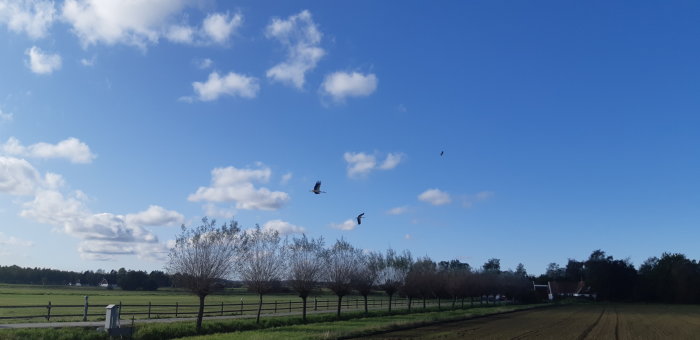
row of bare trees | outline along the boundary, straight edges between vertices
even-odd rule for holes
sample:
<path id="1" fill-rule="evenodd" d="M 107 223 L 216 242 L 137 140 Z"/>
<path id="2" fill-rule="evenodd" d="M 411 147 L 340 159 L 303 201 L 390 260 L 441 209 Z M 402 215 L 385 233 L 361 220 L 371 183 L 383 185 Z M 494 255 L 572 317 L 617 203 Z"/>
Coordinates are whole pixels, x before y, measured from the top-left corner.
<path id="1" fill-rule="evenodd" d="M 258 226 L 251 230 L 242 231 L 234 220 L 217 228 L 215 221 L 204 218 L 200 226 L 193 228 L 182 227 L 182 233 L 177 237 L 175 246 L 170 251 L 168 270 L 177 279 L 175 283 L 199 296 L 200 305 L 197 320 L 197 329 L 201 329 L 205 297 L 214 291 L 223 288 L 222 279 L 238 277 L 247 285 L 248 289 L 259 295 L 259 306 L 256 319 L 259 323 L 262 308 L 263 296 L 284 282 L 302 299 L 302 318 L 306 320 L 307 299 L 317 288 L 326 287 L 338 297 L 337 315 L 340 316 L 343 298 L 355 290 L 364 298 L 364 310 L 368 311 L 368 295 L 377 288 L 388 295 L 390 312 L 392 299 L 398 294 L 407 297 L 409 311 L 413 299 L 421 298 L 425 307 L 425 300 L 431 298 L 451 298 L 454 307 L 456 299 L 475 296 L 505 294 L 513 298 L 527 291 L 530 286 L 526 276 L 511 272 L 492 271 L 488 261 L 482 272 L 472 272 L 468 265 L 455 261 L 437 264 L 426 257 L 414 261 L 409 251 L 399 253 L 390 249 L 384 253 L 362 251 L 341 238 L 327 248 L 322 238 L 309 238 L 304 235 L 290 239 L 282 239 L 276 231 L 263 229 Z"/>

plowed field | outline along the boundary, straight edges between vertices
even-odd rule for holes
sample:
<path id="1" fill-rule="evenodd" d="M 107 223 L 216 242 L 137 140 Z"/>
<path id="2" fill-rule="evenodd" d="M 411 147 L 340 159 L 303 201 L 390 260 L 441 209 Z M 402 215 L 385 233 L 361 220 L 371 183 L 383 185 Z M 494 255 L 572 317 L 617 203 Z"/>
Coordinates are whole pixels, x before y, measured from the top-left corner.
<path id="1" fill-rule="evenodd" d="M 376 339 L 549 339 L 700 339 L 700 306 L 647 305 L 639 304 L 587 304 L 585 305 L 573 305 L 499 315 L 463 321 L 445 323 L 377 335 L 369 338 Z"/>

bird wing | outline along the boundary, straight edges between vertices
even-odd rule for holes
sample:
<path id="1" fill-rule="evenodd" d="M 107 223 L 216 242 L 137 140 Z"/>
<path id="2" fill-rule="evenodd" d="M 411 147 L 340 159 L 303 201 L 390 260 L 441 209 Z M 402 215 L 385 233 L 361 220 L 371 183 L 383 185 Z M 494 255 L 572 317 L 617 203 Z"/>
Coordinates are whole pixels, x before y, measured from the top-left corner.
<path id="1" fill-rule="evenodd" d="M 361 220 L 363 217 L 364 213 L 362 213 L 357 216 L 358 225 L 361 224 Z"/>
<path id="2" fill-rule="evenodd" d="M 314 191 L 318 191 L 320 190 L 321 182 L 322 181 L 317 181 L 314 187 Z"/>

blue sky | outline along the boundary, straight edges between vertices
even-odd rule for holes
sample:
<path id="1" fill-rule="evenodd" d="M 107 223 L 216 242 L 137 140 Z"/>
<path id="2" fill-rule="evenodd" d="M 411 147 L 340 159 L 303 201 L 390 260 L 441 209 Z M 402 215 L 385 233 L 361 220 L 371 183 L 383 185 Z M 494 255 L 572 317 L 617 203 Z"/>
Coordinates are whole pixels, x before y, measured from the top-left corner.
<path id="1" fill-rule="evenodd" d="M 549 262 L 566 263 L 567 258 L 584 259 L 596 248 L 638 264 L 667 250 L 699 259 L 700 143 L 699 123 L 700 33 L 697 2 L 516 1 L 349 1 L 195 1 L 177 0 L 114 2 L 92 0 L 30 1 L 0 1 L 0 263 L 74 270 L 127 268 L 148 270 L 163 269 L 167 249 L 182 223 L 195 226 L 205 214 L 222 222 L 234 218 L 246 229 L 258 224 L 294 236 L 300 232 L 332 242 L 342 236 L 359 248 L 371 250 L 402 249 L 437 260 L 458 259 L 479 267 L 491 257 L 500 258 L 504 270 L 522 262 L 530 273 L 541 274 Z M 320 179 L 327 194 L 315 195 L 308 191 Z M 361 211 L 367 217 L 360 226 L 352 221 Z"/>

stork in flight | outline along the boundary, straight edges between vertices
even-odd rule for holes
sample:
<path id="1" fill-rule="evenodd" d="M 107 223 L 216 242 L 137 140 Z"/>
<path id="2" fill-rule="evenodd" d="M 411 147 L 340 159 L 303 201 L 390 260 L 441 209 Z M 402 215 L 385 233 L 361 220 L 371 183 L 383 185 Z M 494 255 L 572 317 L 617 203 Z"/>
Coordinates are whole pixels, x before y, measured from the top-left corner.
<path id="1" fill-rule="evenodd" d="M 443 156 L 444 155 L 444 151 L 441 151 L 440 154 L 440 156 Z"/>
<path id="2" fill-rule="evenodd" d="M 364 214 L 366 213 L 362 213 L 357 216 L 357 221 L 358 225 L 362 223 L 361 222 L 362 218 L 364 218 Z"/>
<path id="3" fill-rule="evenodd" d="M 309 190 L 315 194 L 325 193 L 325 191 L 321 191 L 320 189 L 321 185 L 321 181 L 317 181 L 313 189 L 311 190 Z"/>

